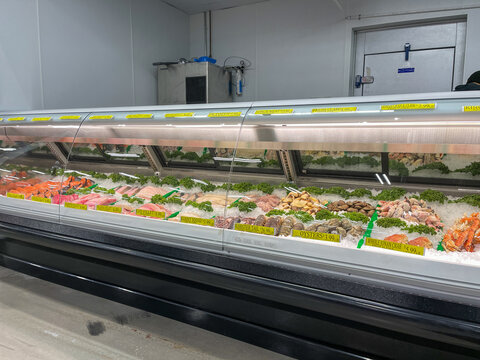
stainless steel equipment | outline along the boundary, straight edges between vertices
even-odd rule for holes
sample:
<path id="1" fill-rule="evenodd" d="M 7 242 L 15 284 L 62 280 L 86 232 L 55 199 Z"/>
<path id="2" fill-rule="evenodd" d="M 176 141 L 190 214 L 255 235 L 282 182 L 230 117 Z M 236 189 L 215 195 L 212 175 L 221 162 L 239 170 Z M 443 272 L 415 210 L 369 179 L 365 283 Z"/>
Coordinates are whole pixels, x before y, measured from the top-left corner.
<path id="1" fill-rule="evenodd" d="M 230 73 L 219 66 L 206 62 L 189 62 L 157 66 L 158 92 L 158 104 L 194 104 L 224 102 L 232 101 L 232 96 L 230 92 Z"/>

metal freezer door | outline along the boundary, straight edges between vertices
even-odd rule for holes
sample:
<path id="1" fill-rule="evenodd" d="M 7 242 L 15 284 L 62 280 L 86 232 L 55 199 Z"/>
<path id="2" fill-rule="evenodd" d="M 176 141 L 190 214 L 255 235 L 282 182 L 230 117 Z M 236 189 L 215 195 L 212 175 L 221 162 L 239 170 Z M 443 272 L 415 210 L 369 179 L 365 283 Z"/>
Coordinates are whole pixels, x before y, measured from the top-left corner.
<path id="1" fill-rule="evenodd" d="M 373 76 L 374 82 L 370 84 L 363 84 L 363 95 L 374 95 L 397 94 L 411 93 L 412 91 L 420 93 L 427 92 L 451 91 L 453 86 L 453 76 L 455 56 L 455 48 L 446 48 L 442 49 L 437 49 L 414 51 L 410 51 L 409 62 L 405 61 L 405 52 L 365 55 L 363 76 Z"/>

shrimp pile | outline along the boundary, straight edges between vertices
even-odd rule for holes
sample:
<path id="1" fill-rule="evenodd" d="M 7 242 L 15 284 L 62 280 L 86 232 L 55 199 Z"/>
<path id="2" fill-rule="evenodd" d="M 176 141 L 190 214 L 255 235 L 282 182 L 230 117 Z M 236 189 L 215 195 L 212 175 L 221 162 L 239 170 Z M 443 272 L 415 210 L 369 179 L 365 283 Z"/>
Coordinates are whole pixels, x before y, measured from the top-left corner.
<path id="1" fill-rule="evenodd" d="M 469 216 L 465 216 L 460 219 L 457 219 L 451 228 L 446 233 L 442 241 L 442 247 L 447 251 L 460 251 L 465 250 L 472 253 L 475 249 L 475 244 L 480 243 L 480 213 L 474 213 Z"/>

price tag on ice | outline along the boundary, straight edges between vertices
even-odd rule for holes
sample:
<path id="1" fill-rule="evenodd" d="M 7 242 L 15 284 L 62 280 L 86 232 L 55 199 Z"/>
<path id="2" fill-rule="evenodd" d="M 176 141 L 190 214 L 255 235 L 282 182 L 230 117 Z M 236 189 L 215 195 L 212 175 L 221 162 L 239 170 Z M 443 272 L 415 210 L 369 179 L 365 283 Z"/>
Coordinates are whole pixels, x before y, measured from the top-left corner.
<path id="1" fill-rule="evenodd" d="M 150 217 L 154 218 L 165 219 L 165 212 L 154 211 L 150 210 L 140 209 L 136 209 L 136 215 Z"/>
<path id="2" fill-rule="evenodd" d="M 424 247 L 415 246 L 411 245 L 398 243 L 371 238 L 367 238 L 364 245 L 390 250 L 411 254 L 423 256 L 425 251 Z"/>
<path id="3" fill-rule="evenodd" d="M 238 224 L 235 224 L 235 230 L 240 231 L 254 233 L 268 235 L 274 235 L 275 231 L 275 229 L 271 227 L 260 226 L 245 224 L 236 223 Z"/>
<path id="4" fill-rule="evenodd" d="M 396 111 L 415 110 L 434 110 L 436 107 L 436 103 L 401 103 L 403 104 L 382 105 L 381 108 L 382 111 Z"/>
<path id="5" fill-rule="evenodd" d="M 204 226 L 214 226 L 215 222 L 215 220 L 213 219 L 206 219 L 191 217 L 186 217 L 182 216 L 181 218 L 181 222 L 183 223 L 190 224 L 194 224 Z"/>
<path id="6" fill-rule="evenodd" d="M 121 207 L 102 205 L 97 205 L 96 208 L 97 211 L 101 211 L 113 213 L 122 213 L 122 209 Z"/>
<path id="7" fill-rule="evenodd" d="M 334 113 L 351 112 L 355 112 L 357 111 L 357 107 L 330 107 L 328 108 L 318 108 L 312 109 L 312 113 Z"/>
<path id="8" fill-rule="evenodd" d="M 471 105 L 469 106 L 464 106 L 463 109 L 464 112 L 480 112 L 480 106 L 475 105 Z"/>
<path id="9" fill-rule="evenodd" d="M 51 204 L 51 198 L 44 198 L 36 196 L 32 196 L 31 199 L 31 200 L 35 202 L 46 203 Z"/>
<path id="10" fill-rule="evenodd" d="M 272 109 L 268 110 L 256 110 L 255 113 L 257 115 L 270 115 L 285 114 L 289 114 L 293 113 L 294 110 L 292 109 Z"/>
<path id="11" fill-rule="evenodd" d="M 293 230 L 292 234 L 294 237 L 298 237 L 307 239 L 324 241 L 340 243 L 340 235 L 336 234 L 329 234 L 310 231 L 302 230 Z"/>
<path id="12" fill-rule="evenodd" d="M 64 207 L 67 208 L 75 209 L 80 210 L 87 210 L 88 208 L 88 206 L 84 204 L 79 204 L 75 203 L 65 202 Z"/>
<path id="13" fill-rule="evenodd" d="M 7 197 L 10 198 L 19 199 L 23 199 L 21 200 L 25 199 L 25 198 L 24 194 L 8 193 L 7 192 Z"/>

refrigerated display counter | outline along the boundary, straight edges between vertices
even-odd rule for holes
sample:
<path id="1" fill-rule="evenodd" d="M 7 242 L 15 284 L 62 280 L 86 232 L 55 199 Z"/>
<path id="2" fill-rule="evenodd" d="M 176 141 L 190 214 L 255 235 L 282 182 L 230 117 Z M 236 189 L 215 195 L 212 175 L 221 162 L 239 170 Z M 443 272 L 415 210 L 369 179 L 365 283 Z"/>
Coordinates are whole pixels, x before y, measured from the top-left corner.
<path id="1" fill-rule="evenodd" d="M 170 317 L 302 359 L 335 358 L 460 359 L 479 358 L 480 311 L 480 94 L 472 92 L 244 103 L 20 112 L 0 114 L 0 265 Z"/>

